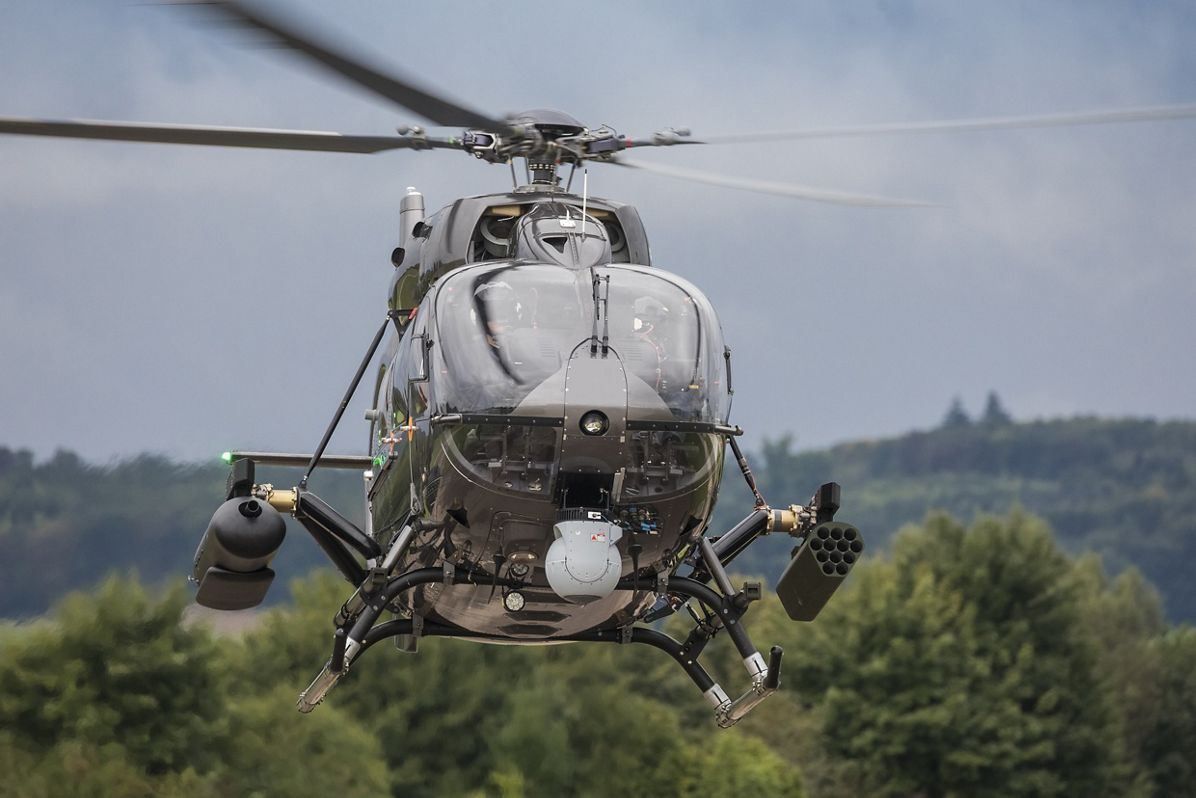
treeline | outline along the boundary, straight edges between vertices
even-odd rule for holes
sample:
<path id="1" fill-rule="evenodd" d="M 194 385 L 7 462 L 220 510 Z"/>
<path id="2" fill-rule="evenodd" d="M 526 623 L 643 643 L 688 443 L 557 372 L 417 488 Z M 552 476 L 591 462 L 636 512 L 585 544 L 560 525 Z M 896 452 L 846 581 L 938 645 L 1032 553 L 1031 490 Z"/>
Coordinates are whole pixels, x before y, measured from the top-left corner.
<path id="1" fill-rule="evenodd" d="M 835 480 L 844 485 L 842 518 L 861 526 L 872 552 L 884 547 L 894 531 L 937 507 L 963 520 L 1020 506 L 1048 520 L 1069 552 L 1098 551 L 1113 572 L 1135 564 L 1162 592 L 1170 619 L 1196 621 L 1196 583 L 1187 573 L 1196 556 L 1196 423 L 1090 419 L 1013 423 L 994 395 L 975 421 L 958 405 L 952 407 L 940 428 L 886 440 L 851 443 L 820 451 L 795 452 L 790 437 L 765 443 L 748 456 L 767 500 L 779 505 L 804 502 L 821 482 Z M 220 462 L 191 466 L 147 455 L 101 468 L 64 451 L 39 464 L 29 452 L 0 449 L 0 618 L 41 614 L 69 590 L 93 586 L 112 569 L 135 569 L 149 579 L 187 574 L 199 537 L 223 496 L 227 468 Z M 357 523 L 362 521 L 361 481 L 353 472 L 317 471 L 312 487 Z M 736 468 L 729 462 L 710 535 L 728 527 L 749 511 L 752 501 Z M 304 573 L 325 560 L 303 529 L 291 523 L 289 537 L 274 565 L 285 576 Z M 787 562 L 791 541 L 778 535 L 752 546 L 737 567 L 776 579 Z M 261 469 L 260 478 L 283 487 L 298 482 L 297 469 Z M 273 591 L 270 601 L 285 597 L 284 591 Z"/>
<path id="2" fill-rule="evenodd" d="M 980 513 L 1002 513 L 1019 506 L 1048 520 L 1063 545 L 1071 552 L 1096 551 L 1114 572 L 1134 564 L 1161 590 L 1170 619 L 1196 621 L 1196 583 L 1188 573 L 1196 559 L 1196 423 L 1082 418 L 1013 424 L 993 395 L 985 412 L 974 421 L 956 404 L 939 428 L 887 440 L 847 443 L 827 450 L 795 452 L 789 436 L 766 443 L 748 456 L 765 498 L 775 504 L 804 503 L 821 482 L 838 481 L 843 487 L 842 519 L 859 525 L 870 547 L 883 546 L 900 526 L 920 520 L 929 509 L 942 509 L 961 519 L 971 519 Z M 747 513 L 753 503 L 732 461 L 726 472 L 715 527 L 724 529 Z M 785 565 L 792 541 L 774 537 L 748 549 L 742 567 L 776 578 Z"/>
<path id="3" fill-rule="evenodd" d="M 71 452 L 61 451 L 40 464 L 28 450 L 0 449 L 0 617 L 25 617 L 42 613 L 60 597 L 73 590 L 92 587 L 113 570 L 136 571 L 150 580 L 184 578 L 189 572 L 195 550 L 213 512 L 224 499 L 228 468 L 214 457 L 210 464 L 180 464 L 161 456 L 145 455 L 106 466 L 90 465 Z M 312 487 L 360 525 L 363 511 L 361 478 L 357 472 L 322 471 L 313 476 Z M 284 576 L 305 573 L 323 560 L 321 552 L 302 528 L 288 521 L 290 534 L 273 568 Z M 258 470 L 261 480 L 288 487 L 298 483 L 298 469 L 264 468 Z M 278 590 L 271 600 L 285 596 Z"/>
<path id="4" fill-rule="evenodd" d="M 1132 568 L 1111 579 L 1092 555 L 1074 559 L 1058 546 L 1044 523 L 1017 513 L 964 526 L 939 514 L 898 534 L 888 555 L 868 555 L 816 622 L 795 625 L 771 598 L 754 606 L 747 619 L 755 642 L 787 649 L 781 690 L 734 730 L 718 731 L 708 706 L 671 660 L 652 649 L 598 644 L 519 649 L 440 639 L 424 640 L 415 656 L 380 647 L 369 652 L 311 716 L 295 713 L 294 700 L 328 656 L 332 615 L 345 596 L 345 585 L 326 573 L 295 583 L 293 603 L 270 611 L 240 637 L 214 638 L 203 625 L 179 623 L 187 598 L 177 589 L 156 597 L 128 579 L 111 579 L 94 593 L 67 597 L 46 620 L 0 628 L 0 796 L 337 794 L 557 796 L 924 795 L 1062 796 L 1075 795 L 1196 795 L 1196 630 L 1166 624 L 1155 590 Z M 720 635 L 706 653 L 729 692 L 741 690 L 746 677 L 734 651 Z M 671 632 L 685 632 L 675 616 Z"/>

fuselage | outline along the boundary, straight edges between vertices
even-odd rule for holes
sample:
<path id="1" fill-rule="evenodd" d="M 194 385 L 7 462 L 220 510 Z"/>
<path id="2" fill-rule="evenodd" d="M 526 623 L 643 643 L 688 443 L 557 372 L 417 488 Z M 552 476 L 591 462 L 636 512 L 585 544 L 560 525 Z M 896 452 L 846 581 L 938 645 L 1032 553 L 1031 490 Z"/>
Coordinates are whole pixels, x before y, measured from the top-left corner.
<path id="1" fill-rule="evenodd" d="M 422 587 L 405 598 L 405 608 L 426 618 L 529 643 L 594 628 L 624 624 L 651 599 L 656 574 L 672 571 L 682 550 L 702 533 L 712 512 L 723 464 L 723 436 L 730 405 L 729 360 L 716 314 L 706 297 L 688 281 L 660 269 L 623 262 L 588 266 L 498 258 L 447 269 L 428 285 L 401 336 L 392 342 L 378 378 L 370 447 L 376 463 L 369 489 L 372 534 L 384 545 L 413 518 L 424 522 L 400 562 L 400 570 L 451 563 L 524 580 L 524 607 L 510 611 L 490 584 Z M 616 591 L 578 604 L 551 589 L 544 570 L 557 523 L 574 518 L 600 519 L 621 529 L 615 561 L 624 577 L 638 567 L 645 591 Z"/>

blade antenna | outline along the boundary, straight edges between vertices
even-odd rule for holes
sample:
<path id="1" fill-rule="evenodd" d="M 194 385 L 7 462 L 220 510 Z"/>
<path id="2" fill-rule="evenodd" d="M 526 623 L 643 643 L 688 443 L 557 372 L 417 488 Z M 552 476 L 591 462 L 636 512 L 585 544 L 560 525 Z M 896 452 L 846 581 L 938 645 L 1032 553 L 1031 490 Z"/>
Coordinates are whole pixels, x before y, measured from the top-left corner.
<path id="1" fill-rule="evenodd" d="M 512 179 L 513 187 L 517 189 L 519 185 L 515 169 L 514 162 L 514 158 L 508 158 L 507 163 L 510 169 Z"/>
<path id="2" fill-rule="evenodd" d="M 583 194 L 582 217 L 582 225 L 583 239 L 585 234 L 585 218 L 587 210 L 588 194 L 588 166 L 583 169 Z"/>

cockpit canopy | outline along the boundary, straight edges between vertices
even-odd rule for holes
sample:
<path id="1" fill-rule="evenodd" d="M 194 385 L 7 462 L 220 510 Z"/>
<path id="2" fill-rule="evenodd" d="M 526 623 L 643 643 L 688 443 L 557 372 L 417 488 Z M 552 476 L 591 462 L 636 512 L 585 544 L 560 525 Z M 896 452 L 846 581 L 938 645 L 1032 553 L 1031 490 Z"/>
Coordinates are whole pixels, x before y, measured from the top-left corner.
<path id="1" fill-rule="evenodd" d="M 637 409 L 679 420 L 725 423 L 730 404 L 722 333 L 714 310 L 703 294 L 683 279 L 648 268 L 618 264 L 579 269 L 543 263 L 512 262 L 481 264 L 452 272 L 436 288 L 432 400 L 438 413 L 512 413 L 535 387 L 562 371 L 575 351 L 605 337 L 611 352 L 621 360 L 628 379 L 628 396 L 651 396 L 651 407 L 638 407 L 633 398 L 628 411 L 634 418 Z"/>

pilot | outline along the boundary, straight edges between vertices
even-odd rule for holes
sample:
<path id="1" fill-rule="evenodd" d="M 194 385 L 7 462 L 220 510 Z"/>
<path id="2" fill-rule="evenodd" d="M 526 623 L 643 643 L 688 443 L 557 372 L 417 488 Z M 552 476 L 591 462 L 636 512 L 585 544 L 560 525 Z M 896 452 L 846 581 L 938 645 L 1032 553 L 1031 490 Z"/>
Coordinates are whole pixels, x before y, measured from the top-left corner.
<path id="1" fill-rule="evenodd" d="M 636 340 L 642 344 L 641 348 L 647 355 L 641 358 L 644 372 L 642 375 L 658 394 L 663 394 L 667 386 L 665 378 L 666 342 L 662 336 L 667 327 L 669 309 L 655 297 L 643 296 L 633 302 L 633 330 Z"/>
<path id="2" fill-rule="evenodd" d="M 686 344 L 673 339 L 673 334 L 684 327 L 692 316 L 692 309 L 687 297 L 679 308 L 672 310 L 657 298 L 646 294 L 633 302 L 633 332 L 640 346 L 638 373 L 658 394 L 675 413 L 683 417 L 698 417 L 703 410 L 704 397 L 695 370 L 694 353 L 678 349 Z"/>

